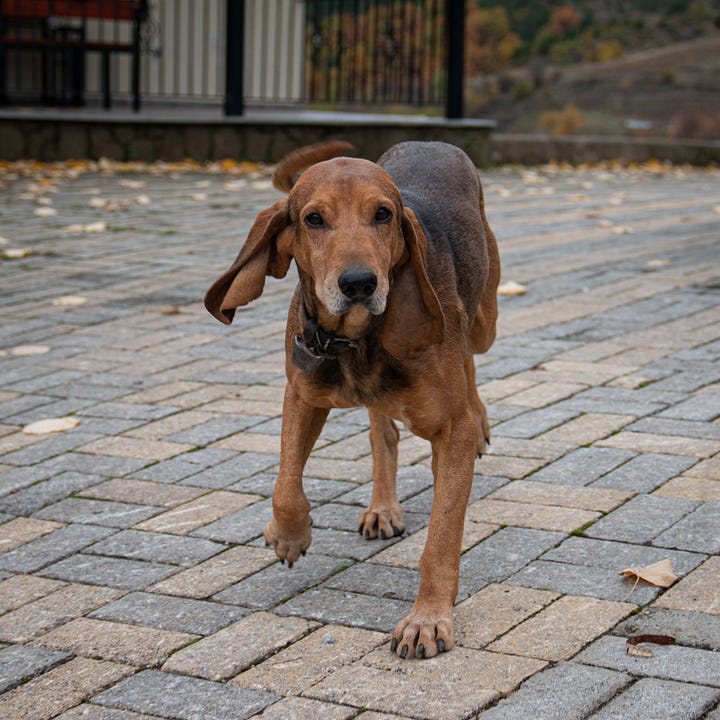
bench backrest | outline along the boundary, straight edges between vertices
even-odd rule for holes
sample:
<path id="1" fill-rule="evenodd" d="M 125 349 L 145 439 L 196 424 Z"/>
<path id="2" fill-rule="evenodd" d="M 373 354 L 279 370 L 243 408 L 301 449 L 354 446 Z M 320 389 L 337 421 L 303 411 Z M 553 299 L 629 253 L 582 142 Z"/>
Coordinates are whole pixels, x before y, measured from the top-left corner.
<path id="1" fill-rule="evenodd" d="M 133 21 L 142 20 L 146 11 L 146 2 L 142 0 L 0 0 L 0 14 L 5 17 L 9 17 L 17 19 L 45 19 L 51 17 L 68 17 L 90 19 L 123 20 Z"/>

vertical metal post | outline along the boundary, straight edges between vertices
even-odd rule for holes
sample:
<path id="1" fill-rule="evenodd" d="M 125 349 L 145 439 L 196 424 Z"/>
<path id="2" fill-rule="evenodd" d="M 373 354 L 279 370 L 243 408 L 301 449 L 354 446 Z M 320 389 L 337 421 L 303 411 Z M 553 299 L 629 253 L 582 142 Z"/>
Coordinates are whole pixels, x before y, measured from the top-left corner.
<path id="1" fill-rule="evenodd" d="M 445 17 L 446 39 L 446 73 L 447 79 L 446 102 L 446 118 L 451 119 L 458 119 L 463 117 L 464 62 L 464 36 L 465 4 L 464 0 L 446 0 Z"/>
<path id="2" fill-rule="evenodd" d="M 244 111 L 243 66 L 244 42 L 244 18 L 245 0 L 226 0 L 226 79 L 224 111 L 226 115 L 242 115 Z"/>

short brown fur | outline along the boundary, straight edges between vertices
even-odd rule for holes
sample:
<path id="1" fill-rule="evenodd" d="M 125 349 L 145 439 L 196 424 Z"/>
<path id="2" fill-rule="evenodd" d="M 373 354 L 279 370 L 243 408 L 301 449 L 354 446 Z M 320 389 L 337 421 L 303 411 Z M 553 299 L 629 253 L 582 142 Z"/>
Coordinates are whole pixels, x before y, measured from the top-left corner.
<path id="1" fill-rule="evenodd" d="M 483 453 L 490 434 L 487 415 L 476 389 L 472 353 L 485 352 L 495 339 L 496 293 L 500 272 L 497 244 L 486 218 L 480 181 L 474 166 L 462 151 L 444 143 L 406 143 L 392 147 L 376 164 L 365 160 L 334 157 L 350 147 L 342 142 L 302 148 L 280 162 L 274 184 L 290 195 L 260 212 L 233 266 L 215 282 L 206 295 L 207 310 L 228 325 L 236 309 L 261 295 L 266 275 L 283 278 L 294 258 L 300 279 L 290 306 L 286 332 L 287 384 L 283 409 L 280 468 L 273 496 L 273 516 L 263 534 L 281 560 L 293 564 L 311 544 L 310 506 L 302 489 L 303 469 L 331 408 L 361 405 L 368 407 L 373 464 L 373 490 L 369 508 L 359 515 L 360 531 L 366 539 L 401 535 L 405 527 L 396 492 L 398 431 L 393 420 L 401 420 L 410 430 L 432 443 L 435 492 L 426 545 L 420 561 L 420 588 L 412 610 L 394 629 L 392 648 L 401 657 L 431 657 L 453 646 L 453 604 L 458 588 L 461 539 L 476 455 Z M 316 344 L 315 327 L 331 349 L 327 353 Z"/>

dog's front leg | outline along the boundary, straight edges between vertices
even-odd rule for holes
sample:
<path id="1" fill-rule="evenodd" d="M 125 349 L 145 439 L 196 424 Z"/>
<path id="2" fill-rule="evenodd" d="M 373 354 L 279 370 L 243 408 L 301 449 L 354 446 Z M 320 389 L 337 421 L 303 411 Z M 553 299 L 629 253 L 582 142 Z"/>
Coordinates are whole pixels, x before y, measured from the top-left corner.
<path id="1" fill-rule="evenodd" d="M 405 529 L 402 510 L 397 498 L 396 487 L 396 480 L 398 460 L 398 447 L 399 433 L 393 420 L 369 407 L 370 435 L 373 463 L 373 485 L 371 501 L 368 509 L 362 512 L 359 519 L 359 532 L 367 539 L 380 537 L 384 539 L 402 535 Z"/>
<path id="2" fill-rule="evenodd" d="M 468 407 L 463 414 L 450 423 L 433 442 L 434 497 L 426 543 L 420 562 L 420 585 L 418 595 L 410 614 L 397 625 L 393 635 L 392 648 L 401 658 L 430 657 L 453 647 L 453 605 L 458 589 L 460 556 L 465 514 L 471 486 L 477 439 L 476 423 L 472 412 Z"/>
<path id="3" fill-rule="evenodd" d="M 267 544 L 272 545 L 281 561 L 288 561 L 289 567 L 304 554 L 311 542 L 311 530 L 310 505 L 303 491 L 302 477 L 305 464 L 326 420 L 329 410 L 313 407 L 304 402 L 289 382 L 284 396 L 279 472 L 272 498 L 273 516 L 265 528 L 264 535 Z"/>

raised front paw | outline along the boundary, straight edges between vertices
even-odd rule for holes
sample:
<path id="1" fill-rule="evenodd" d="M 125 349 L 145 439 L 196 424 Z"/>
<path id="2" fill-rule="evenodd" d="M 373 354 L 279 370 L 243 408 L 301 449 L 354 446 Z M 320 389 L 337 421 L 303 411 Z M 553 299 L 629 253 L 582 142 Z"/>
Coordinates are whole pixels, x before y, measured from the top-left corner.
<path id="1" fill-rule="evenodd" d="M 379 538 L 386 539 L 402 535 L 405 530 L 405 524 L 403 518 L 403 513 L 399 503 L 389 505 L 372 505 L 366 510 L 360 514 L 358 532 L 368 539 Z"/>
<path id="2" fill-rule="evenodd" d="M 276 554 L 282 562 L 288 561 L 288 567 L 292 567 L 302 554 L 304 556 L 311 543 L 311 529 L 312 521 L 308 513 L 305 520 L 290 527 L 281 524 L 274 518 L 265 526 L 264 535 L 267 546 L 273 546 Z"/>
<path id="3" fill-rule="evenodd" d="M 451 649 L 453 645 L 453 625 L 452 608 L 445 612 L 424 611 L 420 608 L 413 608 L 410 614 L 398 623 L 394 631 L 390 649 L 403 659 L 418 658 L 429 658 Z"/>

